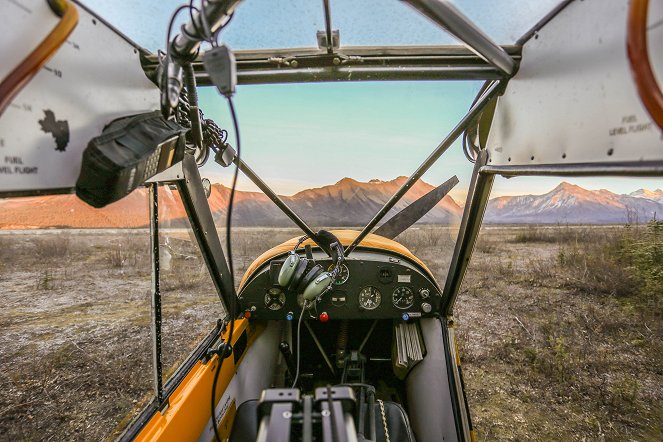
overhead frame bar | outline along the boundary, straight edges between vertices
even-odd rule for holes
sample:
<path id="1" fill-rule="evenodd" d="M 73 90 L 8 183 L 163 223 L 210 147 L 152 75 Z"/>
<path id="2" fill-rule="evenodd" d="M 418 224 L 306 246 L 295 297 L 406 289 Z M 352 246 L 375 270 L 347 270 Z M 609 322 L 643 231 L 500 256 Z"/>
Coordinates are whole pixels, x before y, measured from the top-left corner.
<path id="1" fill-rule="evenodd" d="M 496 166 L 486 165 L 481 168 L 480 173 L 490 175 L 500 175 L 505 177 L 528 176 L 634 176 L 644 177 L 663 175 L 663 161 L 639 161 L 634 162 L 592 163 L 559 164 L 539 165 L 530 165 Z"/>
<path id="2" fill-rule="evenodd" d="M 387 202 L 383 206 L 368 224 L 364 228 L 351 244 L 345 249 L 345 256 L 348 256 L 352 251 L 384 217 L 407 192 L 411 187 L 439 158 L 475 120 L 487 104 L 502 90 L 501 83 L 497 81 L 487 88 L 483 95 L 470 109 L 467 113 L 457 124 L 447 136 L 435 149 L 429 156 Z"/>
<path id="3" fill-rule="evenodd" d="M 420 46 L 346 47 L 338 49 L 332 54 L 317 48 L 272 49 L 266 50 L 244 50 L 236 52 L 238 85 L 258 84 L 351 81 L 405 81 L 428 80 L 495 80 L 508 78 L 501 71 L 465 47 L 458 45 L 446 45 L 444 46 Z M 192 62 L 195 73 L 197 84 L 201 86 L 211 86 L 209 78 L 200 57 Z M 159 61 L 155 55 L 142 58 L 143 67 L 148 77 L 155 80 Z M 503 46 L 501 47 L 513 60 L 520 60 L 521 46 Z"/>
<path id="4" fill-rule="evenodd" d="M 507 76 L 512 76 L 517 68 L 517 64 L 513 58 L 494 42 L 448 1 L 438 0 L 402 0 L 418 10 L 448 32 L 466 44 L 471 50 L 494 66 Z"/>

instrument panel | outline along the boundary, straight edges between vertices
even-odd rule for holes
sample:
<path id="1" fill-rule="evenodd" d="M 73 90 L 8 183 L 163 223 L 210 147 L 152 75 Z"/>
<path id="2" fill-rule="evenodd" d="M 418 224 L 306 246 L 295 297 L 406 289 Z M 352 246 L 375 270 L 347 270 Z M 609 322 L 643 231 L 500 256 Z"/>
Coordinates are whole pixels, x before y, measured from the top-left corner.
<path id="1" fill-rule="evenodd" d="M 326 293 L 311 311 L 312 315 L 326 319 L 362 319 L 413 318 L 431 316 L 438 311 L 441 299 L 441 291 L 434 281 L 429 277 L 414 263 L 405 258 L 376 251 L 355 250 L 345 261 L 331 291 Z M 239 294 L 240 307 L 250 319 L 295 319 L 299 316 L 303 304 L 302 287 L 296 292 L 289 291 L 278 284 L 278 277 L 284 258 L 272 260 L 255 273 Z M 331 259 L 322 252 L 313 252 L 315 262 L 329 269 L 334 268 Z"/>

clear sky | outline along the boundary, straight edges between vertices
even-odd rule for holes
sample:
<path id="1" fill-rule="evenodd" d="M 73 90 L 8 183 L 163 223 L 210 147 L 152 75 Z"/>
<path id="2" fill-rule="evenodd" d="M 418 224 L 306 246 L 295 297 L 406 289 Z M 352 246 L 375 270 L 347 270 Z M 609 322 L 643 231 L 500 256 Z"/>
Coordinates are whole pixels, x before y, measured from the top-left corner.
<path id="1" fill-rule="evenodd" d="M 479 87 L 479 82 L 449 82 L 331 83 L 249 86 L 239 87 L 235 99 L 240 122 L 243 159 L 280 194 L 292 194 L 302 189 L 332 184 L 346 176 L 362 181 L 373 179 L 389 180 L 401 175 L 410 175 L 437 145 L 467 110 Z M 321 0 L 296 0 L 277 2 L 270 0 L 246 0 L 241 3 L 231 24 L 222 35 L 223 42 L 236 49 L 316 46 L 315 31 L 324 28 Z M 340 29 L 342 45 L 446 44 L 456 42 L 404 3 L 396 0 L 331 0 L 333 28 Z M 180 2 L 155 0 L 131 1 L 82 0 L 88 5 L 138 43 L 152 51 L 164 47 L 167 24 L 172 12 Z M 559 0 L 516 1 L 508 0 L 463 0 L 454 3 L 498 43 L 511 44 L 557 4 Z M 459 176 L 460 184 L 451 196 L 463 200 L 472 168 L 463 155 L 458 141 L 423 178 L 431 184 L 440 184 L 454 174 Z M 638 189 L 663 187 L 662 179 L 569 178 L 565 180 L 590 189 L 606 188 L 617 193 L 628 193 Z M 508 180 L 497 178 L 492 196 L 548 192 L 560 182 L 560 178 L 521 178 Z M 212 87 L 200 90 L 201 107 L 207 116 L 229 131 L 234 142 L 226 103 Z M 214 181 L 229 183 L 230 172 L 210 161 L 201 172 Z M 254 189 L 250 182 L 242 180 L 239 188 Z M 180 23 L 189 17 L 183 14 Z"/>

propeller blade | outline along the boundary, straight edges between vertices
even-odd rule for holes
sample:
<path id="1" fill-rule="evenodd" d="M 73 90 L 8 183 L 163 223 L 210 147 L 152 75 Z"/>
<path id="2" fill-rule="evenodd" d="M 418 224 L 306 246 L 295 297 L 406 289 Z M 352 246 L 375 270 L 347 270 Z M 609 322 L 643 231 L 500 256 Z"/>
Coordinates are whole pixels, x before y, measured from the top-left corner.
<path id="1" fill-rule="evenodd" d="M 408 228 L 415 223 L 425 215 L 440 201 L 446 196 L 459 181 L 455 175 L 439 186 L 409 205 L 386 222 L 374 231 L 375 234 L 391 239 L 393 239 Z"/>

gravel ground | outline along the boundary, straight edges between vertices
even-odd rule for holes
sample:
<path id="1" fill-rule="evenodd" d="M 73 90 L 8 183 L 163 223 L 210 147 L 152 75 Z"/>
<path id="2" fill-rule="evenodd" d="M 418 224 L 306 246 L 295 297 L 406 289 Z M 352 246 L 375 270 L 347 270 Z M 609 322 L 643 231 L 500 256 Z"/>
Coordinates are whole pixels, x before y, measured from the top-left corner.
<path id="1" fill-rule="evenodd" d="M 485 229 L 458 300 L 456 315 L 466 387 L 478 440 L 662 440 L 663 434 L 663 327 L 660 309 L 641 297 L 625 298 L 577 290 L 555 263 L 562 245 L 548 241 L 514 242 L 518 228 Z M 0 284 L 4 309 L 0 310 L 0 440 L 98 440 L 110 436 L 136 412 L 151 393 L 150 296 L 149 248 L 146 231 L 87 232 L 82 230 L 0 234 Z M 163 275 L 164 363 L 167 371 L 178 365 L 223 314 L 211 282 L 195 247 L 185 230 L 168 232 L 160 242 L 169 246 L 161 262 L 168 263 Z M 430 228 L 409 231 L 401 240 L 430 265 L 442 283 L 449 263 L 452 232 L 445 228 L 439 236 Z M 295 230 L 238 229 L 234 247 L 237 278 L 260 251 L 297 234 Z"/>

